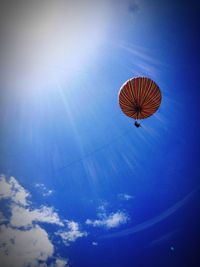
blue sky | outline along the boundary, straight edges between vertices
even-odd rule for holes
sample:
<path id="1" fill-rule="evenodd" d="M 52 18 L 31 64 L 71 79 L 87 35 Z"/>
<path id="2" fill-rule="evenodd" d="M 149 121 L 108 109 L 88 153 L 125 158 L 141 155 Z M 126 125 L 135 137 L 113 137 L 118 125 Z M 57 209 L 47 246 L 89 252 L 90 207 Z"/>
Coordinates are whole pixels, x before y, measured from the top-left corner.
<path id="1" fill-rule="evenodd" d="M 2 38 L 0 51 L 1 121 L 0 202 L 0 223 L 2 239 L 6 245 L 0 248 L 0 255 L 3 263 L 2 267 L 39 266 L 76 266 L 128 266 L 198 266 L 199 262 L 197 246 L 199 239 L 198 223 L 199 177 L 199 103 L 198 4 L 194 1 L 130 1 L 60 1 L 29 2 L 1 3 L 1 20 Z M 162 102 L 158 111 L 151 117 L 142 121 L 142 128 L 136 129 L 132 120 L 123 114 L 118 105 L 118 93 L 121 86 L 126 80 L 136 76 L 146 76 L 156 81 L 162 91 Z M 15 244 L 24 249 L 17 251 Z M 10 238 L 16 241 L 10 243 Z M 42 246 L 36 244 L 47 244 Z"/>

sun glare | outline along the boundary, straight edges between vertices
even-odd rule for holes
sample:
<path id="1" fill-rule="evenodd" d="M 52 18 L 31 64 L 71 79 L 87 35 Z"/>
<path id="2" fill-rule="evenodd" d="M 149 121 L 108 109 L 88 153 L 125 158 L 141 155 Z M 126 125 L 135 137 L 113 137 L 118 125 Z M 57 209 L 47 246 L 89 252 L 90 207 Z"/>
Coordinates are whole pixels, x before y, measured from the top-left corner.
<path id="1" fill-rule="evenodd" d="M 61 74 L 59 70 L 66 70 L 66 75 L 76 69 L 81 70 L 88 63 L 96 57 L 101 44 L 105 40 L 110 20 L 108 4 L 102 3 L 91 3 L 86 5 L 80 2 L 65 1 L 51 2 L 44 1 L 38 6 L 33 4 L 27 7 L 19 19 L 14 27 L 14 31 L 18 33 L 14 38 L 12 54 L 9 56 L 15 59 L 16 65 L 12 63 L 12 67 L 16 76 L 17 82 L 23 81 L 27 87 L 28 83 L 30 87 L 39 88 L 46 87 L 51 84 L 54 79 L 58 79 Z"/>

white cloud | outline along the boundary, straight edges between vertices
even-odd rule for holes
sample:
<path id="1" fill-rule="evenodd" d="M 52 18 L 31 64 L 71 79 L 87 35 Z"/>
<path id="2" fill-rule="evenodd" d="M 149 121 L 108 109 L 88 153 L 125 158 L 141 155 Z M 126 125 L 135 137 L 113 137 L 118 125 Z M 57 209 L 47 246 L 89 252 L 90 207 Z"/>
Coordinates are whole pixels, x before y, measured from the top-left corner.
<path id="1" fill-rule="evenodd" d="M 46 197 L 51 195 L 52 193 L 53 195 L 53 190 L 48 189 L 43 183 L 36 183 L 35 186 L 37 188 L 41 191 L 42 195 L 42 196 Z"/>
<path id="2" fill-rule="evenodd" d="M 10 211 L 7 216 L 0 211 L 0 257 L 1 261 L 0 266 L 7 267 L 45 267 L 49 266 L 56 267 L 61 267 L 68 266 L 68 260 L 56 256 L 54 252 L 54 244 L 49 240 L 48 233 L 39 223 L 47 223 L 56 225 L 58 227 L 62 227 L 66 224 L 60 218 L 58 214 L 52 207 L 42 206 L 38 208 L 32 208 L 32 203 L 26 199 L 31 196 L 19 183 L 14 177 L 7 179 L 3 174 L 0 178 L 0 201 L 4 200 L 7 209 Z"/>
<path id="3" fill-rule="evenodd" d="M 102 213 L 104 213 L 106 210 L 109 204 L 108 202 L 103 200 L 102 202 L 101 200 L 101 203 L 98 208 L 98 211 Z"/>
<path id="4" fill-rule="evenodd" d="M 54 267 L 67 267 L 68 265 L 68 261 L 64 259 L 58 258 L 57 258 L 55 262 L 55 263 Z"/>
<path id="5" fill-rule="evenodd" d="M 118 212 L 107 215 L 105 213 L 101 214 L 98 214 L 99 219 L 94 220 L 88 219 L 86 220 L 86 224 L 91 225 L 94 227 L 104 227 L 108 229 L 113 228 L 119 227 L 121 225 L 127 223 L 127 222 L 129 219 L 129 218 L 124 212 L 120 211 L 118 211 Z"/>
<path id="6" fill-rule="evenodd" d="M 79 224 L 73 221 L 66 221 L 67 223 L 68 230 L 66 231 L 60 231 L 56 234 L 58 235 L 62 238 L 63 242 L 67 245 L 70 243 L 68 242 L 73 242 L 78 238 L 80 238 L 88 235 L 87 234 L 86 232 L 81 232 L 79 228 Z"/>
<path id="7" fill-rule="evenodd" d="M 98 246 L 98 243 L 96 242 L 92 242 L 93 247 L 94 246 Z"/>
<path id="8" fill-rule="evenodd" d="M 0 212 L 0 224 L 1 224 L 7 221 L 5 217 L 1 211 Z"/>
<path id="9" fill-rule="evenodd" d="M 2 175 L 0 177 L 0 199 L 4 198 L 5 199 L 9 199 L 14 202 L 20 205 L 24 206 L 28 205 L 28 203 L 27 199 L 30 195 L 18 182 L 14 177 L 10 177 L 10 179 L 6 180 L 6 176 Z"/>
<path id="10" fill-rule="evenodd" d="M 42 194 L 44 195 L 42 196 L 50 196 L 53 192 L 53 190 L 48 190 Z"/>
<path id="11" fill-rule="evenodd" d="M 127 200 L 127 201 L 134 198 L 134 197 L 130 195 L 125 193 L 126 194 L 118 194 L 118 198 L 121 200 Z"/>
<path id="12" fill-rule="evenodd" d="M 36 183 L 35 186 L 37 188 L 43 188 L 44 186 L 44 184 L 42 183 Z"/>
<path id="13" fill-rule="evenodd" d="M 31 225 L 35 222 L 40 222 L 53 224 L 61 226 L 64 226 L 63 222 L 60 219 L 57 213 L 55 212 L 54 211 L 52 207 L 49 207 L 43 206 L 39 209 L 30 210 L 30 209 L 17 206 L 18 205 L 14 205 L 11 207 L 12 217 L 11 215 L 11 220 L 10 222 L 12 226 L 20 227 L 33 226 Z"/>
<path id="14" fill-rule="evenodd" d="M 48 237 L 47 232 L 39 226 L 35 226 L 29 230 L 25 230 L 13 229 L 10 227 L 4 226 L 0 226 L 1 235 L 0 242 L 0 252 L 1 266 L 8 267 L 38 266 L 39 265 L 38 261 L 45 262 L 48 258 L 52 256 L 54 252 L 54 248 Z"/>

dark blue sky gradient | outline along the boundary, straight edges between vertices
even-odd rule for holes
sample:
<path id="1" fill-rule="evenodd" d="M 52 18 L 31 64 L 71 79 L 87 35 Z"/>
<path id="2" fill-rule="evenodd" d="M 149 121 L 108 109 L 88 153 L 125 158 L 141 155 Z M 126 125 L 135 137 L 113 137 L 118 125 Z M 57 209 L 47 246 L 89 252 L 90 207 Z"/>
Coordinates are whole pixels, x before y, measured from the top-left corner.
<path id="1" fill-rule="evenodd" d="M 199 192 L 195 193 L 187 203 L 173 214 L 158 224 L 143 231 L 122 237 L 99 239 L 100 236 L 116 232 L 133 227 L 162 213 L 199 186 L 200 170 L 199 166 L 200 150 L 199 102 L 200 96 L 199 29 L 198 25 L 199 7 L 197 1 L 142 1 L 142 5 L 138 2 L 138 6 L 130 16 L 126 23 L 114 26 L 109 38 L 99 48 L 97 58 L 89 63 L 82 69 L 59 70 L 61 79 L 44 90 L 35 90 L 27 92 L 23 90 L 13 90 L 2 83 L 0 112 L 1 132 L 0 149 L 1 153 L 0 168 L 1 173 L 17 177 L 21 184 L 31 192 L 36 203 L 41 204 L 43 200 L 33 185 L 37 183 L 42 183 L 56 191 L 47 202 L 57 208 L 64 218 L 72 218 L 83 224 L 87 218 L 95 218 L 98 205 L 102 199 L 109 202 L 109 211 L 123 209 L 129 213 L 130 221 L 119 229 L 108 230 L 92 229 L 89 236 L 67 248 L 67 256 L 74 267 L 106 266 L 148 267 L 200 267 L 199 248 L 200 235 L 199 230 Z M 119 107 L 117 98 L 119 89 L 126 80 L 138 75 L 151 77 L 160 87 L 163 97 L 160 109 L 154 116 L 142 121 L 142 128 L 135 128 L 131 119 L 123 115 Z M 126 193 L 135 197 L 131 200 L 120 204 L 116 196 L 121 193 Z M 149 246 L 151 242 L 169 234 L 169 238 Z M 60 255 L 65 255 L 66 246 L 60 245 Z M 90 246 L 94 240 L 98 240 L 98 246 Z M 66 78 L 72 73 L 73 79 Z M 174 251 L 169 249 L 174 246 Z"/>

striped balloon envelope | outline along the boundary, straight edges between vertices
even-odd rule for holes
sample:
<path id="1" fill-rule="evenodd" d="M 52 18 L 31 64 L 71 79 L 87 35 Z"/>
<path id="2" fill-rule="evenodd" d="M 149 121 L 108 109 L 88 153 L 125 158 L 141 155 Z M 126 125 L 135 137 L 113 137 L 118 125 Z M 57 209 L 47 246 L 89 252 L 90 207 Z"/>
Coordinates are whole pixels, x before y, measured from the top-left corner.
<path id="1" fill-rule="evenodd" d="M 132 118 L 137 119 L 143 119 L 148 117 L 155 113 L 158 109 L 161 103 L 162 95 L 161 97 L 161 92 L 157 84 L 152 80 L 148 78 L 144 77 L 137 77 L 129 80 L 124 83 L 120 89 L 119 94 L 119 103 L 120 107 L 124 114 Z"/>

